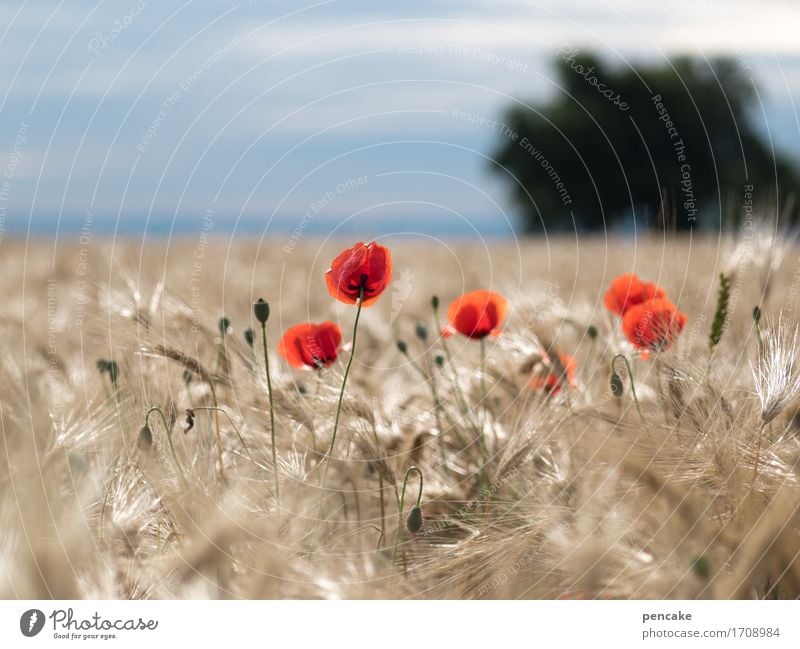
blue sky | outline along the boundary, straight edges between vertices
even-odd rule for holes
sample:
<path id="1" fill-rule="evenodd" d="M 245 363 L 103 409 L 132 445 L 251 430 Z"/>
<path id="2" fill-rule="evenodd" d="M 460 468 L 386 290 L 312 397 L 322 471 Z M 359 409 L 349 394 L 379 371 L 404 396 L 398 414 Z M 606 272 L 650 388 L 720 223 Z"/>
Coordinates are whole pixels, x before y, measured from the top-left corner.
<path id="1" fill-rule="evenodd" d="M 496 120 L 513 97 L 543 103 L 559 92 L 551 60 L 563 45 L 595 50 L 611 63 L 657 61 L 676 53 L 736 56 L 757 81 L 763 108 L 761 124 L 780 148 L 800 158 L 800 129 L 793 97 L 800 88 L 800 4 L 787 2 L 593 0 L 404 2 L 255 0 L 243 3 L 118 0 L 97 3 L 39 0 L 0 3 L 0 175 L 0 211 L 6 231 L 77 231 L 90 212 L 94 229 L 129 233 L 195 231 L 210 212 L 218 230 L 243 232 L 290 231 L 298 226 L 319 233 L 403 229 L 433 233 L 508 233 L 515 216 L 504 187 L 488 171 L 488 157 L 499 137 L 496 132 L 455 114 Z"/>

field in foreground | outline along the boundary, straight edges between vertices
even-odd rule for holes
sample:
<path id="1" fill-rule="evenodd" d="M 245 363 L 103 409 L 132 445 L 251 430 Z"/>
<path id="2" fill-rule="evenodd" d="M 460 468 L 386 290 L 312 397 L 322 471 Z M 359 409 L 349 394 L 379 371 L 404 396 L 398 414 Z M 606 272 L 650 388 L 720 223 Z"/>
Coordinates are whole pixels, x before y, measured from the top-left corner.
<path id="1" fill-rule="evenodd" d="M 388 240 L 394 259 L 394 283 L 376 304 L 363 312 L 336 445 L 323 490 L 319 463 L 329 443 L 348 348 L 323 372 L 292 370 L 274 351 L 283 329 L 302 320 L 338 322 L 349 345 L 355 310 L 331 299 L 322 274 L 347 242 L 319 243 L 192 241 L 142 246 L 123 242 L 2 242 L 3 277 L 0 489 L 0 596 L 7 598 L 797 598 L 800 594 L 800 518 L 797 323 L 798 252 L 755 231 L 741 240 L 563 240 L 468 246 Z M 616 274 L 632 271 L 661 285 L 689 319 L 674 346 L 645 360 L 638 356 L 603 303 L 603 293 Z M 512 307 L 502 335 L 488 340 L 483 374 L 478 343 L 460 336 L 447 339 L 452 362 L 434 362 L 444 351 L 432 320 L 431 295 L 439 295 L 444 308 L 463 291 L 487 287 L 506 295 Z M 252 349 L 242 336 L 259 296 L 272 305 L 268 329 L 278 463 L 271 459 L 269 403 L 260 336 Z M 530 387 L 548 351 L 576 357 L 575 384 L 551 394 Z M 728 318 L 713 356 L 708 349 L 721 271 L 732 281 Z M 397 508 L 405 474 L 414 465 L 424 474 L 421 530 L 409 532 L 403 520 L 417 499 L 417 474 L 410 474 L 402 519 Z M 624 393 L 616 398 L 609 389 L 612 357 L 623 353 L 632 363 L 634 382 L 617 362 Z M 762 308 L 761 345 L 751 312 L 757 304 Z M 152 407 L 149 420 L 152 447 L 139 434 Z M 232 326 L 222 341 L 218 321 L 224 314 Z M 403 339 L 418 370 L 396 348 Z M 427 327 L 427 341 L 415 333 L 417 323 Z"/>

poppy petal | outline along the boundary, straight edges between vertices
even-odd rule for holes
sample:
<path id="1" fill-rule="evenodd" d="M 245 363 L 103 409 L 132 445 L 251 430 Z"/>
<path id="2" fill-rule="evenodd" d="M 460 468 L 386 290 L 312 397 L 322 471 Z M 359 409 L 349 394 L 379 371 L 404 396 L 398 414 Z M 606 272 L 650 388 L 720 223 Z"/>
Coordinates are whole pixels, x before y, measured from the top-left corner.
<path id="1" fill-rule="evenodd" d="M 287 329 L 278 344 L 277 352 L 293 367 L 304 367 L 317 368 L 332 364 L 336 359 L 341 341 L 341 331 L 336 323 L 324 322 L 320 324 L 308 323 L 300 323 Z"/>
<path id="2" fill-rule="evenodd" d="M 640 350 L 665 350 L 672 344 L 683 329 L 688 319 L 686 315 L 667 299 L 658 298 L 645 301 L 630 308 L 623 317 L 623 331 L 631 343 Z"/>
<path id="3" fill-rule="evenodd" d="M 360 242 L 339 254 L 333 261 L 330 268 L 325 273 L 326 283 L 329 293 L 335 298 L 347 304 L 357 304 L 363 288 L 362 306 L 369 306 L 375 302 L 390 283 L 392 275 L 391 256 L 387 248 L 374 242 L 367 244 Z"/>
<path id="4" fill-rule="evenodd" d="M 626 273 L 615 277 L 604 297 L 604 304 L 609 311 L 618 315 L 623 316 L 628 309 L 647 300 L 654 299 L 666 299 L 666 293 L 663 288 L 653 283 L 643 281 L 636 275 L 632 273 Z"/>
<path id="5" fill-rule="evenodd" d="M 547 356 L 543 359 L 539 373 L 534 374 L 531 378 L 529 384 L 532 389 L 546 392 L 552 395 L 556 395 L 561 391 L 562 387 L 573 388 L 576 386 L 576 381 L 575 376 L 577 364 L 573 357 L 565 353 L 557 353 L 557 363 Z"/>
<path id="6" fill-rule="evenodd" d="M 495 335 L 505 319 L 508 309 L 508 304 L 505 298 L 496 292 L 485 290 L 480 290 L 466 293 L 453 301 L 450 305 L 447 313 L 451 328 L 468 337 L 476 339 L 482 338 L 488 335 Z"/>

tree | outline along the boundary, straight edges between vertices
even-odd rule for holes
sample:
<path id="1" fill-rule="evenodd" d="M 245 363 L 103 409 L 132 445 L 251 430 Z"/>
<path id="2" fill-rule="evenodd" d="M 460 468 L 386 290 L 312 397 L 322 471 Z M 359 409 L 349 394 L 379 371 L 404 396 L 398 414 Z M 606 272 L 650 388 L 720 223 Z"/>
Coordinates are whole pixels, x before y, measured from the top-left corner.
<path id="1" fill-rule="evenodd" d="M 598 229 L 634 219 L 638 228 L 662 218 L 678 229 L 720 226 L 730 214 L 739 215 L 747 188 L 758 203 L 781 204 L 800 187 L 800 176 L 790 161 L 775 152 L 754 124 L 755 87 L 739 63 L 726 58 L 709 61 L 681 58 L 661 66 L 611 68 L 593 56 L 564 48 L 557 62 L 560 92 L 552 102 L 540 108 L 519 102 L 508 110 L 500 129 L 501 142 L 492 167 L 507 180 L 523 216 L 525 229 Z"/>

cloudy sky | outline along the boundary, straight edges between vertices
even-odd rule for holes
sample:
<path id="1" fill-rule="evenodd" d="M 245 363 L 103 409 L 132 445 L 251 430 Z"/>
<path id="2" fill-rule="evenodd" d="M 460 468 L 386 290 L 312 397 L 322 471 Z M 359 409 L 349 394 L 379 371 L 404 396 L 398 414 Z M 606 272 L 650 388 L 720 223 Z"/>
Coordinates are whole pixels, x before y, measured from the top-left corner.
<path id="1" fill-rule="evenodd" d="M 763 107 L 760 123 L 780 148 L 800 159 L 800 127 L 793 98 L 800 88 L 800 3 L 786 1 L 672 0 L 668 2 L 633 0 L 486 0 L 377 2 L 373 0 L 255 0 L 242 2 L 126 0 L 91 2 L 33 0 L 0 3 L 0 215 L 6 231 L 77 232 L 91 214 L 91 228 L 111 232 L 163 234 L 196 230 L 208 214 L 218 230 L 242 232 L 288 232 L 298 227 L 321 234 L 355 228 L 366 235 L 387 227 L 437 233 L 508 233 L 515 217 L 504 188 L 487 170 L 498 134 L 474 121 L 496 119 L 513 98 L 542 103 L 559 93 L 551 62 L 562 45 L 595 50 L 612 64 L 659 60 L 677 53 L 735 56 L 756 80 Z"/>

